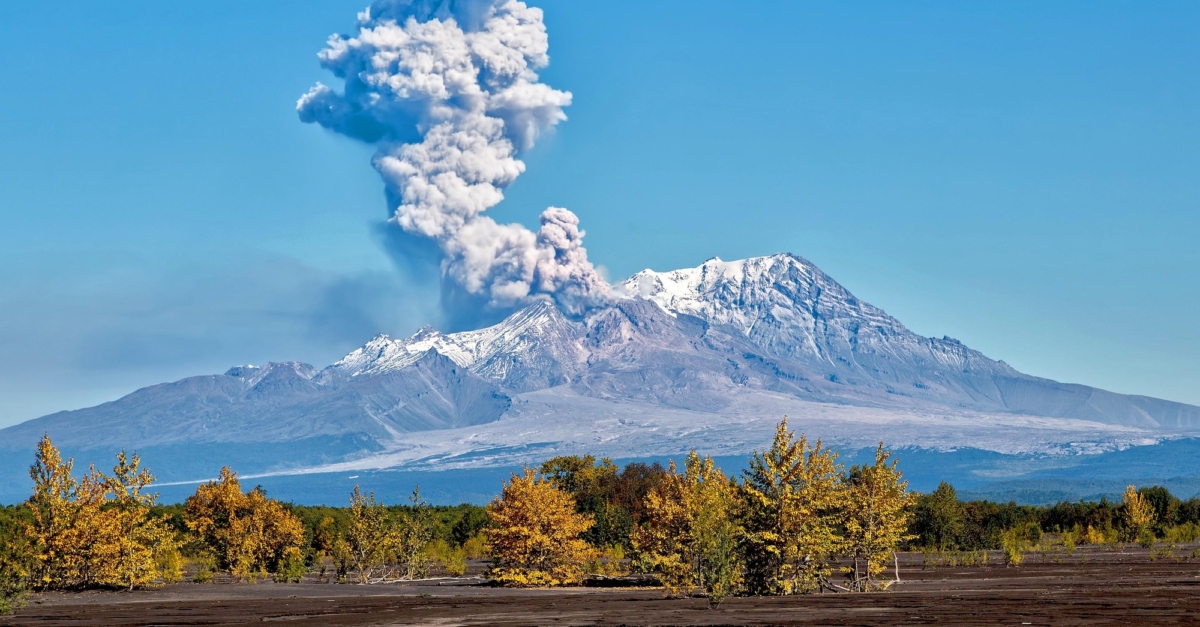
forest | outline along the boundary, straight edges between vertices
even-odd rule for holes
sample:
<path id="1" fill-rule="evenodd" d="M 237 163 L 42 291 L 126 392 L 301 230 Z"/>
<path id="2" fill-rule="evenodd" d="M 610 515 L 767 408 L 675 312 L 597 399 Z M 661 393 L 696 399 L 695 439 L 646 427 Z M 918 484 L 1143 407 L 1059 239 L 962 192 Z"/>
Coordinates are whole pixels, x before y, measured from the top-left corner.
<path id="1" fill-rule="evenodd" d="M 232 468 L 222 468 L 217 479 L 200 485 L 183 504 L 159 504 L 152 490 L 154 477 L 135 454 L 118 453 L 110 475 L 93 468 L 79 474 L 45 436 L 29 469 L 34 486 L 28 502 L 0 508 L 0 611 L 13 611 L 31 591 L 153 588 L 185 581 L 375 583 L 464 576 L 470 562 L 486 564 L 482 576 L 493 585 L 530 587 L 569 586 L 622 577 L 661 586 L 667 596 L 703 596 L 714 606 L 729 596 L 883 591 L 901 579 L 898 551 L 922 552 L 928 560 L 995 560 L 1017 568 L 1027 552 L 1081 545 L 1188 543 L 1200 537 L 1200 499 L 1179 500 L 1163 487 L 1128 488 L 1120 502 L 1066 502 L 1047 507 L 959 500 L 953 487 L 944 483 L 927 495 L 909 491 L 896 458 L 880 443 L 873 464 L 843 467 L 836 451 L 789 430 L 785 419 L 779 424 L 771 448 L 753 454 L 747 469 L 728 475 L 694 450 L 680 466 L 636 463 L 623 466 L 588 455 L 555 457 L 510 478 L 490 505 L 430 506 L 415 488 L 407 503 L 386 504 L 355 486 L 344 507 L 304 506 L 274 500 L 259 487 L 245 488 Z"/>

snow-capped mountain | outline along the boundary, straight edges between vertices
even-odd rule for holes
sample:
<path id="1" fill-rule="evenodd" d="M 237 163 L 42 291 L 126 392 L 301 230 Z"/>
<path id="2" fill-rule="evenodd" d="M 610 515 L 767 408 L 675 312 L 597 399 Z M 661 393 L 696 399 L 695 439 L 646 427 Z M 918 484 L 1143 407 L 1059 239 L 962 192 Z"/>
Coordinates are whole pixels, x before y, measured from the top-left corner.
<path id="1" fill-rule="evenodd" d="M 139 390 L 121 399 L 92 408 L 50 415 L 0 431 L 0 448 L 29 449 L 44 431 L 71 450 L 134 448 L 183 451 L 247 449 L 245 462 L 258 470 L 506 463 L 580 449 L 621 457 L 673 453 L 693 446 L 731 454 L 761 446 L 774 422 L 784 413 L 816 435 L 866 446 L 883 438 L 896 445 L 980 448 L 997 451 L 1084 451 L 1153 440 L 1179 430 L 1200 430 L 1200 408 L 1151 398 L 1125 395 L 1025 375 L 954 340 L 919 337 L 883 311 L 860 300 L 804 258 L 783 254 L 735 261 L 710 260 L 698 267 L 668 272 L 642 271 L 615 287 L 621 298 L 580 318 L 569 318 L 548 302 L 535 302 L 490 328 L 447 335 L 427 326 L 404 340 L 379 335 L 322 371 L 296 362 L 234 367 L 224 374 L 195 377 Z"/>

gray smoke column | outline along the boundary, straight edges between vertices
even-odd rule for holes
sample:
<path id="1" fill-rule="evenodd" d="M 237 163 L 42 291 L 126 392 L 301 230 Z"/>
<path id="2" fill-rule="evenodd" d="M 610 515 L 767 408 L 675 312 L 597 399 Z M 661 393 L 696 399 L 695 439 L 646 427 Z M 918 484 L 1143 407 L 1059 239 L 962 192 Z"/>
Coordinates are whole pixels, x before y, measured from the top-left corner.
<path id="1" fill-rule="evenodd" d="M 572 95 L 540 83 L 536 70 L 548 65 L 548 40 L 541 11 L 516 0 L 393 0 L 376 2 L 359 15 L 356 34 L 332 36 L 318 56 L 322 66 L 344 81 L 342 93 L 318 83 L 296 104 L 300 119 L 378 146 L 372 163 L 385 182 L 391 221 L 407 233 L 435 241 L 442 254 L 442 282 L 499 311 L 538 297 L 552 297 L 565 312 L 579 313 L 608 299 L 609 287 L 588 260 L 576 214 L 553 206 L 543 213 L 537 234 L 518 224 L 499 224 L 483 213 L 503 200 L 503 190 L 525 170 L 517 151 L 531 147 L 540 135 L 567 118 L 562 109 L 570 104 Z"/>

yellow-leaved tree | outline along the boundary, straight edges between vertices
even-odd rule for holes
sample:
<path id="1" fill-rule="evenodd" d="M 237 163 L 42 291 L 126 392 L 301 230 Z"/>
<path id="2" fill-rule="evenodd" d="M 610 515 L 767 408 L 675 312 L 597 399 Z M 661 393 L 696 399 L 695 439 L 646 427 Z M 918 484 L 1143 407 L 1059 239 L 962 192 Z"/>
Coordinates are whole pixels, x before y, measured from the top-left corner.
<path id="1" fill-rule="evenodd" d="M 803 435 L 797 440 L 794 433 L 788 430 L 786 418 L 779 423 L 771 450 L 753 455 L 743 480 L 746 574 L 747 589 L 754 594 L 778 595 L 817 591 L 829 585 L 833 559 L 845 549 L 846 541 L 839 531 L 848 491 L 842 476 L 842 467 L 836 463 L 837 454 L 823 447 L 820 440 L 811 448 Z"/>
<path id="2" fill-rule="evenodd" d="M 679 474 L 673 461 L 662 482 L 647 493 L 644 504 L 645 520 L 635 530 L 631 539 L 637 562 L 643 571 L 655 574 L 671 596 L 689 595 L 699 588 L 715 606 L 726 597 L 739 591 L 743 580 L 742 564 L 738 545 L 742 528 L 735 522 L 738 506 L 736 486 L 715 466 L 711 457 L 702 458 L 693 450 L 686 459 L 684 473 Z"/>
<path id="3" fill-rule="evenodd" d="M 135 452 L 131 457 L 121 450 L 111 477 L 105 477 L 106 488 L 113 500 L 107 511 L 115 525 L 115 553 L 111 575 L 114 583 L 131 590 L 151 583 L 161 575 L 166 579 L 176 578 L 170 573 L 160 573 L 159 563 L 173 563 L 179 546 L 174 533 L 164 520 L 150 516 L 158 495 L 145 490 L 155 480 L 149 471 L 140 467 L 141 460 Z"/>
<path id="4" fill-rule="evenodd" d="M 538 475 L 535 470 L 526 468 L 523 476 L 515 474 L 504 484 L 501 495 L 486 507 L 491 524 L 484 531 L 488 552 L 494 562 L 487 575 L 500 584 L 515 586 L 555 586 L 581 583 L 584 575 L 584 566 L 594 552 L 579 536 L 593 525 L 591 516 L 577 513 L 573 497 Z"/>
<path id="5" fill-rule="evenodd" d="M 78 481 L 72 474 L 73 460 L 63 461 L 60 453 L 46 435 L 39 442 L 30 475 L 34 482 L 34 491 L 28 502 L 33 519 L 25 534 L 31 542 L 34 557 L 33 582 L 35 587 L 49 589 L 111 585 L 115 583 L 115 558 L 117 550 L 115 517 L 104 509 L 107 493 L 104 477 L 93 468 Z"/>
<path id="6" fill-rule="evenodd" d="M 382 570 L 390 555 L 396 542 L 396 529 L 386 508 L 383 504 L 376 501 L 374 493 L 363 494 L 356 483 L 350 498 L 350 517 L 345 537 L 349 566 L 356 571 L 359 583 L 369 583 L 387 578 Z"/>
<path id="7" fill-rule="evenodd" d="M 350 516 L 343 549 L 346 553 L 348 567 L 356 571 L 360 584 L 393 580 L 411 580 L 426 576 L 428 569 L 426 550 L 432 539 L 432 531 L 427 512 L 428 505 L 421 499 L 419 489 L 415 489 L 410 500 L 412 505 L 408 513 L 394 514 L 371 493 L 364 495 L 356 484 L 350 498 Z"/>
<path id="8" fill-rule="evenodd" d="M 155 480 L 148 471 L 140 468 L 140 458 L 121 452 L 111 478 L 92 468 L 78 481 L 72 475 L 73 461 L 65 461 L 47 436 L 40 441 L 30 473 L 35 489 L 28 503 L 33 517 L 25 532 L 33 556 L 31 572 L 34 587 L 44 588 L 117 586 L 129 589 L 146 586 L 161 578 L 171 580 L 171 574 L 162 572 L 156 559 L 165 552 L 177 551 L 176 535 L 164 522 L 149 516 L 156 496 L 144 491 Z"/>
<path id="9" fill-rule="evenodd" d="M 277 572 L 285 559 L 296 554 L 304 541 L 304 528 L 302 522 L 278 502 L 268 498 L 259 488 L 243 494 L 235 472 L 224 466 L 217 481 L 211 481 L 199 486 L 195 494 L 188 498 L 185 504 L 184 521 L 216 558 L 220 567 L 239 579 L 252 581 L 271 572 Z"/>
<path id="10" fill-rule="evenodd" d="M 1138 492 L 1135 486 L 1131 485 L 1125 489 L 1123 496 L 1123 506 L 1121 512 L 1121 517 L 1124 524 L 1125 540 L 1130 541 L 1137 540 L 1155 521 L 1155 512 L 1153 507 L 1145 497 Z"/>
<path id="11" fill-rule="evenodd" d="M 25 536 L 30 539 L 33 556 L 31 567 L 32 585 L 37 588 L 65 587 L 72 584 L 72 572 L 75 550 L 74 546 L 77 508 L 74 501 L 78 483 L 72 474 L 73 460 L 63 461 L 60 453 L 47 435 L 38 442 L 34 463 L 29 470 L 34 484 L 33 494 L 27 502 L 33 519 L 26 529 Z"/>
<path id="12" fill-rule="evenodd" d="M 891 455 L 880 443 L 876 451 L 874 464 L 852 467 L 848 476 L 849 492 L 845 504 L 845 528 L 847 545 L 854 557 L 854 567 L 850 575 L 850 587 L 855 590 L 869 591 L 879 586 L 873 580 L 885 570 L 889 559 L 894 560 L 896 569 L 895 581 L 899 581 L 899 567 L 895 552 L 897 545 L 911 536 L 905 536 L 909 520 L 908 509 L 913 497 L 907 490 L 907 483 L 896 468 L 898 460 L 888 461 Z"/>

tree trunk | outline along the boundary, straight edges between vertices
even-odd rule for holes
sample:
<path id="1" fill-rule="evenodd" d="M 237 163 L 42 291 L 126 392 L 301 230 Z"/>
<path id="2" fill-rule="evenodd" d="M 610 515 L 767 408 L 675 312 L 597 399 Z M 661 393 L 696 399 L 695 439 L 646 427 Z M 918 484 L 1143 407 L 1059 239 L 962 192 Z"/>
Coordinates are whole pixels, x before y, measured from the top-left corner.
<path id="1" fill-rule="evenodd" d="M 898 553 L 895 551 L 893 551 L 895 570 L 895 576 L 894 583 L 898 584 L 901 582 L 900 575 L 898 559 Z"/>

